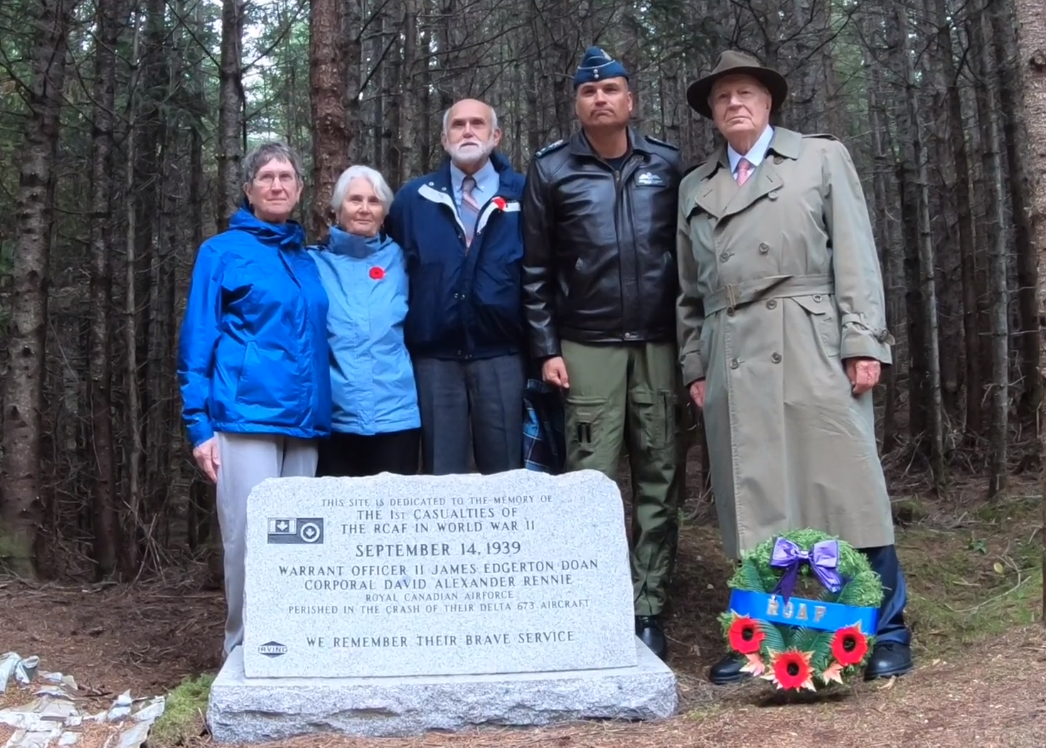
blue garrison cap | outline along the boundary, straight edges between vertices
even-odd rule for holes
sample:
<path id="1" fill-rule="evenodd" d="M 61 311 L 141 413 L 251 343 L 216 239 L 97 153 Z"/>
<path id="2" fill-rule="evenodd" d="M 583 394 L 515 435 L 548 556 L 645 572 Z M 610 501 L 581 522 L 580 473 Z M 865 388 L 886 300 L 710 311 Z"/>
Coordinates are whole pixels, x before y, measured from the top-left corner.
<path id="1" fill-rule="evenodd" d="M 575 89 L 585 83 L 604 80 L 617 77 L 623 77 L 628 79 L 628 73 L 620 62 L 614 59 L 601 48 L 597 46 L 591 46 L 585 52 L 583 58 L 577 69 L 573 80 Z"/>

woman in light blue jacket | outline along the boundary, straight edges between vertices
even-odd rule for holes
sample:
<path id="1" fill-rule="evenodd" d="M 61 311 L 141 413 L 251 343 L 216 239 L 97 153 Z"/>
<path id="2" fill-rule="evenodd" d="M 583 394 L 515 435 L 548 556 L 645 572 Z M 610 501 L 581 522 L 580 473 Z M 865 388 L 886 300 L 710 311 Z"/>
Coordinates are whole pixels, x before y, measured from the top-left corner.
<path id="1" fill-rule="evenodd" d="M 404 340 L 404 322 L 407 314 L 409 289 L 405 257 L 399 245 L 383 233 L 382 226 L 394 196 L 379 172 L 357 164 L 342 173 L 332 193 L 331 206 L 337 220 L 324 243 L 309 247 L 329 299 L 327 322 L 333 404 L 331 438 L 320 444 L 317 476 L 362 476 L 382 473 L 415 474 L 418 468 L 420 419 L 413 368 Z"/>

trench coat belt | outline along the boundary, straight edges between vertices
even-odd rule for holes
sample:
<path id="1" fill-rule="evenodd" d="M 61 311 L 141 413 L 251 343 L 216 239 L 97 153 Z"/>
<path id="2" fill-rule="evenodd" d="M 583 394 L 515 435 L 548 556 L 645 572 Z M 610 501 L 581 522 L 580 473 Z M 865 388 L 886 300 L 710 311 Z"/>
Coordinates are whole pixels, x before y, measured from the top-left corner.
<path id="1" fill-rule="evenodd" d="M 770 276 L 734 284 L 730 284 L 711 293 L 703 298 L 704 313 L 706 316 L 725 309 L 729 310 L 765 299 L 785 298 L 818 294 L 834 294 L 834 278 L 826 273 L 816 275 L 792 275 Z"/>

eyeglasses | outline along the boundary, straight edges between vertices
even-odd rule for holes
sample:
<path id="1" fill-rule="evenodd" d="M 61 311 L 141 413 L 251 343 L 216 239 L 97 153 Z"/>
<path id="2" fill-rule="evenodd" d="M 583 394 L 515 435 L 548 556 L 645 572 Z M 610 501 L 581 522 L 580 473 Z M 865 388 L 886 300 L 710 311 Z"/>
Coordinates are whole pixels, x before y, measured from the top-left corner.
<path id="1" fill-rule="evenodd" d="M 293 173 L 281 173 L 279 174 L 268 173 L 256 176 L 254 180 L 256 184 L 269 188 L 273 186 L 274 182 L 278 179 L 281 185 L 286 187 L 296 183 L 298 176 Z"/>

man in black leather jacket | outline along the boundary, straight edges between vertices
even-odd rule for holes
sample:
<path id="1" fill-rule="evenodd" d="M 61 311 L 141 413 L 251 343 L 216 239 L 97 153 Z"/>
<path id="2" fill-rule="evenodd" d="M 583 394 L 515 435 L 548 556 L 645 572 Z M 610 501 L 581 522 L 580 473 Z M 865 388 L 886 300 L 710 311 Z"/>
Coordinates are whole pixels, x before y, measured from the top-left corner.
<path id="1" fill-rule="evenodd" d="M 537 152 L 530 165 L 524 199 L 524 298 L 533 358 L 541 362 L 543 380 L 565 391 L 567 470 L 596 468 L 615 480 L 622 446 L 628 447 L 633 490 L 632 574 L 635 594 L 636 634 L 663 660 L 667 652 L 661 621 L 675 546 L 683 462 L 677 430 L 676 403 L 679 388 L 674 310 L 678 282 L 675 255 L 677 195 L 681 171 L 679 150 L 629 128 L 632 100 L 626 69 L 597 46 L 588 49 L 575 77 L 576 111 L 582 130 Z"/>

